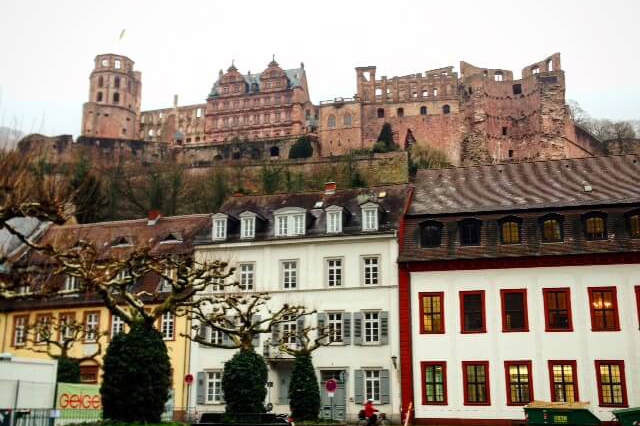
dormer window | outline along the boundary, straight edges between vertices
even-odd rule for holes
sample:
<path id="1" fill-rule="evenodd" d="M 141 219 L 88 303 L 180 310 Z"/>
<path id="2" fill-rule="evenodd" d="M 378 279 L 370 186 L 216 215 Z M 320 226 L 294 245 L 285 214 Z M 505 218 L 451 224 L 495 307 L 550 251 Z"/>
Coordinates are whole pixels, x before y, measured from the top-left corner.
<path id="1" fill-rule="evenodd" d="M 480 245 L 481 241 L 481 229 L 482 221 L 475 219 L 466 219 L 459 222 L 459 227 L 460 245 L 465 246 L 476 245 Z"/>
<path id="2" fill-rule="evenodd" d="M 327 225 L 326 232 L 329 233 L 342 233 L 343 213 L 343 208 L 338 206 L 331 206 L 326 209 L 326 227 Z"/>
<path id="3" fill-rule="evenodd" d="M 245 217 L 241 218 L 241 238 L 255 238 L 255 216 L 252 217 Z"/>
<path id="4" fill-rule="evenodd" d="M 275 224 L 275 237 L 304 235 L 306 227 L 306 210 L 299 208 L 283 208 L 274 212 Z"/>
<path id="5" fill-rule="evenodd" d="M 182 238 L 179 232 L 171 232 L 161 241 L 161 244 L 182 243 Z"/>
<path id="6" fill-rule="evenodd" d="M 132 245 L 131 238 L 127 237 L 119 237 L 112 243 L 112 247 L 128 247 Z"/>
<path id="7" fill-rule="evenodd" d="M 75 276 L 67 275 L 65 278 L 64 291 L 75 291 L 79 290 L 80 280 L 80 278 Z"/>
<path id="8" fill-rule="evenodd" d="M 228 216 L 222 213 L 218 213 L 213 216 L 213 230 L 212 234 L 213 240 L 225 240 L 227 237 L 227 228 Z"/>
<path id="9" fill-rule="evenodd" d="M 361 205 L 362 213 L 362 231 L 378 231 L 378 217 L 379 207 L 377 204 L 370 202 Z"/>
<path id="10" fill-rule="evenodd" d="M 607 238 L 606 219 L 606 214 L 599 212 L 591 212 L 583 215 L 583 219 L 585 231 L 585 235 L 587 239 L 592 240 L 599 240 Z"/>

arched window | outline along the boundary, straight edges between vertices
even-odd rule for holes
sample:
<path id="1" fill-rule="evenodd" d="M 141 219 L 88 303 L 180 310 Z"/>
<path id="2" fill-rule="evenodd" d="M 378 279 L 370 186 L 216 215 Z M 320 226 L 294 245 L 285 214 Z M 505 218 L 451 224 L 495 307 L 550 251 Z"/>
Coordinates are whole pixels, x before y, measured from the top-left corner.
<path id="1" fill-rule="evenodd" d="M 540 220 L 542 239 L 543 242 L 559 242 L 563 241 L 563 231 L 562 227 L 563 223 L 563 219 L 561 215 L 549 215 L 543 216 Z"/>
<path id="2" fill-rule="evenodd" d="M 439 89 L 435 88 L 433 90 L 433 96 L 436 97 L 438 96 L 438 90 Z"/>
<path id="3" fill-rule="evenodd" d="M 328 127 L 332 128 L 336 126 L 336 119 L 335 115 L 331 114 L 328 118 Z"/>
<path id="4" fill-rule="evenodd" d="M 378 108 L 377 111 L 377 117 L 380 118 L 384 118 L 384 109 L 382 108 Z"/>
<path id="5" fill-rule="evenodd" d="M 499 221 L 500 231 L 500 239 L 502 244 L 521 244 L 521 219 L 516 217 L 511 216 L 502 219 Z"/>
<path id="6" fill-rule="evenodd" d="M 119 98 L 119 93 L 115 92 L 117 93 L 113 93 L 113 103 L 115 104 L 119 103 L 120 97 Z"/>
<path id="7" fill-rule="evenodd" d="M 425 106 L 421 106 L 420 109 L 420 115 L 427 115 L 427 107 Z"/>
<path id="8" fill-rule="evenodd" d="M 606 214 L 601 212 L 591 212 L 583 215 L 583 220 L 585 232 L 585 237 L 590 240 L 598 240 L 607 238 L 606 219 Z"/>
<path id="9" fill-rule="evenodd" d="M 278 157 L 279 155 L 279 148 L 276 146 L 274 146 L 270 148 L 270 156 L 273 157 Z"/>
<path id="10" fill-rule="evenodd" d="M 466 219 L 459 222 L 460 244 L 464 246 L 473 245 L 480 245 L 481 239 L 481 229 L 482 221 L 475 219 Z"/>
<path id="11" fill-rule="evenodd" d="M 99 88 L 103 88 L 104 84 L 104 80 L 102 76 L 100 76 L 98 80 L 98 86 Z"/>
<path id="12" fill-rule="evenodd" d="M 430 248 L 437 247 L 441 246 L 442 234 L 442 223 L 434 221 L 427 221 L 420 224 L 420 242 L 422 247 Z"/>
<path id="13" fill-rule="evenodd" d="M 448 105 L 444 105 L 442 108 L 443 114 L 449 114 L 450 112 L 450 106 Z"/>
<path id="14" fill-rule="evenodd" d="M 117 58 L 114 62 L 114 65 L 115 69 L 120 69 L 121 67 L 121 61 L 118 59 Z"/>
<path id="15" fill-rule="evenodd" d="M 114 87 L 116 88 L 120 88 L 120 77 L 118 76 L 117 75 L 114 79 Z"/>
<path id="16" fill-rule="evenodd" d="M 344 116 L 343 121 L 343 125 L 346 126 L 351 126 L 352 124 L 352 118 L 351 114 L 347 112 Z"/>
<path id="17" fill-rule="evenodd" d="M 398 108 L 397 111 L 397 116 L 400 117 L 404 117 L 404 109 L 402 108 Z"/>
<path id="18" fill-rule="evenodd" d="M 102 102 L 103 100 L 103 93 L 101 92 L 97 92 L 96 99 L 97 102 Z"/>
<path id="19" fill-rule="evenodd" d="M 628 227 L 631 238 L 640 238 L 640 211 L 635 210 L 627 214 L 628 222 Z"/>

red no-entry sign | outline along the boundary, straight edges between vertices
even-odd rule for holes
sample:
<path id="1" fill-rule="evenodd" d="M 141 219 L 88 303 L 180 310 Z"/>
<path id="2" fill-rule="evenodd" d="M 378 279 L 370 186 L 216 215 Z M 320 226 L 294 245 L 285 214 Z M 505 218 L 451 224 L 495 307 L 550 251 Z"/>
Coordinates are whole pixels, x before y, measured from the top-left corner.
<path id="1" fill-rule="evenodd" d="M 187 374 L 184 379 L 186 383 L 186 384 L 191 385 L 194 379 L 192 374 Z"/>
<path id="2" fill-rule="evenodd" d="M 337 388 L 337 381 L 334 379 L 328 379 L 325 383 L 325 389 L 330 393 L 335 393 L 335 392 Z"/>

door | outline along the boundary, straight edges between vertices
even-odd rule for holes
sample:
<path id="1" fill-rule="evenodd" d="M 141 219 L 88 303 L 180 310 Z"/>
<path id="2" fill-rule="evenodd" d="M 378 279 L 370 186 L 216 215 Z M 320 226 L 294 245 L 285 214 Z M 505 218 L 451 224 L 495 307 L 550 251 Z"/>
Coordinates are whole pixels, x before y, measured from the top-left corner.
<path id="1" fill-rule="evenodd" d="M 346 421 L 346 386 L 347 372 L 344 370 L 321 370 L 320 374 L 321 388 L 321 404 L 320 417 L 326 419 Z M 330 379 L 335 379 L 337 382 L 337 388 L 332 398 L 329 397 L 325 387 L 325 382 Z"/>

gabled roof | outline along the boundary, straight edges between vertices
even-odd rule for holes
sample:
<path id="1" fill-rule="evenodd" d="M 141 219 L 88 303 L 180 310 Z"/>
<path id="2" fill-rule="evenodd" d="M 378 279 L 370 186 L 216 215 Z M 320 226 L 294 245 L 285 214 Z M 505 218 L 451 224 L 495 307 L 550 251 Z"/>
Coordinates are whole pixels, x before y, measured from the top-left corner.
<path id="1" fill-rule="evenodd" d="M 296 68 L 292 69 L 284 70 L 288 80 L 288 88 L 302 86 L 302 81 L 305 74 L 304 68 Z M 262 91 L 261 82 L 261 77 L 262 73 L 253 73 L 249 74 L 243 74 L 242 76 L 248 86 L 250 92 L 253 92 L 252 87 L 253 84 L 257 84 L 258 91 Z M 218 91 L 219 81 L 216 81 L 214 84 L 208 97 L 214 97 L 219 95 Z"/>
<path id="2" fill-rule="evenodd" d="M 640 202 L 640 154 L 540 161 L 427 170 L 419 170 L 415 180 L 415 189 L 408 215 L 435 215 L 547 208 L 559 208 L 577 206 Z"/>

